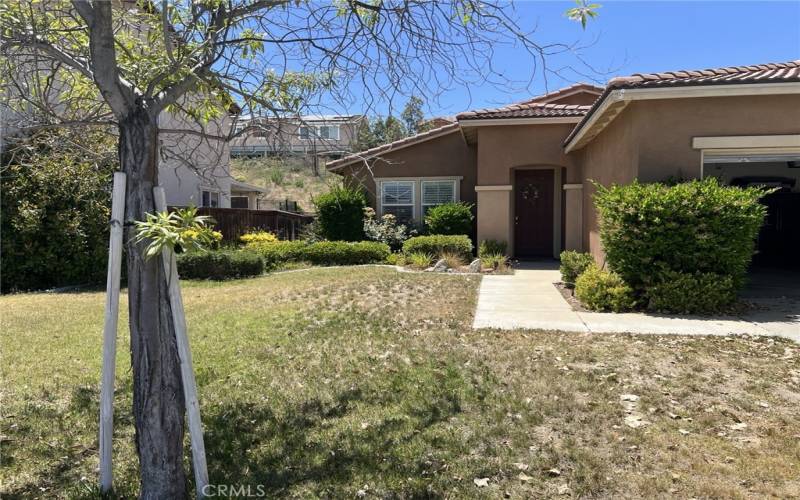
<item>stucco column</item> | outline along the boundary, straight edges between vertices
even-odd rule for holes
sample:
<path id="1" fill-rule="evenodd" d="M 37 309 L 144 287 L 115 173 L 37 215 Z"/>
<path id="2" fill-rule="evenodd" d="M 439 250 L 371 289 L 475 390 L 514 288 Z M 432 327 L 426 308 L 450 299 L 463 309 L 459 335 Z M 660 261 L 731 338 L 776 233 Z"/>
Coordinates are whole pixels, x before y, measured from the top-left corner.
<path id="1" fill-rule="evenodd" d="M 565 230 L 565 234 L 564 241 L 566 250 L 583 250 L 582 240 L 583 222 L 583 184 L 564 184 L 563 187 L 565 199 L 565 222 L 564 226 Z"/>
<path id="2" fill-rule="evenodd" d="M 477 195 L 477 234 L 478 242 L 488 239 L 507 242 L 509 251 L 513 251 L 512 210 L 512 185 L 485 185 L 475 187 Z"/>

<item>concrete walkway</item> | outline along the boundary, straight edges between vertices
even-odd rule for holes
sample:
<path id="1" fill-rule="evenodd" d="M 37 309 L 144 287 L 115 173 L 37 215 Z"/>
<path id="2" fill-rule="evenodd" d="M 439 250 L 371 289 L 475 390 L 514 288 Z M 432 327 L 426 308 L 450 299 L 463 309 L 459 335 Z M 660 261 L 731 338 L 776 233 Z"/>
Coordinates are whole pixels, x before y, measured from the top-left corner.
<path id="1" fill-rule="evenodd" d="M 705 317 L 674 316 L 637 313 L 616 314 L 612 313 L 578 312 L 573 310 L 553 284 L 561 280 L 557 263 L 552 261 L 524 263 L 516 269 L 514 275 L 500 276 L 485 276 L 481 284 L 473 328 L 526 329 L 537 329 L 573 332 L 658 334 L 709 335 L 751 334 L 784 337 L 800 343 L 800 301 L 797 297 L 755 298 L 747 300 L 756 304 L 756 309 L 742 316 Z"/>

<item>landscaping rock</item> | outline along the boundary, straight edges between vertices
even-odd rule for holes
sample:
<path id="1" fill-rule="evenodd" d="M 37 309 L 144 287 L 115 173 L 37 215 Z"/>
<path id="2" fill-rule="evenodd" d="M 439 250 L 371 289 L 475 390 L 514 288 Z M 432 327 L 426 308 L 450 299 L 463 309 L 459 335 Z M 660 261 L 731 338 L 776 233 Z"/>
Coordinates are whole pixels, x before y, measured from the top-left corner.
<path id="1" fill-rule="evenodd" d="M 475 259 L 470 263 L 469 268 L 469 272 L 474 273 L 479 273 L 481 270 L 481 260 L 479 259 Z"/>
<path id="2" fill-rule="evenodd" d="M 442 272 L 447 271 L 448 267 L 445 260 L 441 259 L 437 261 L 433 267 L 433 271 L 436 272 Z"/>

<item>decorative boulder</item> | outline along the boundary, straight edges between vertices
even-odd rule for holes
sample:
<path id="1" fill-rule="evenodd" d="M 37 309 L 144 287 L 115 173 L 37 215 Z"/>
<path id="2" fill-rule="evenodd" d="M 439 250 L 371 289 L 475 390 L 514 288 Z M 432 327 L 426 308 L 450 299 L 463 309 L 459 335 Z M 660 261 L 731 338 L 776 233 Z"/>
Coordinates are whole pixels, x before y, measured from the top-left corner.
<path id="1" fill-rule="evenodd" d="M 444 259 L 441 259 L 437 261 L 433 267 L 433 271 L 436 272 L 444 272 L 448 269 L 448 265 Z"/>
<path id="2" fill-rule="evenodd" d="M 480 259 L 475 259 L 470 263 L 469 268 L 469 272 L 474 273 L 480 273 L 482 268 L 482 264 Z"/>

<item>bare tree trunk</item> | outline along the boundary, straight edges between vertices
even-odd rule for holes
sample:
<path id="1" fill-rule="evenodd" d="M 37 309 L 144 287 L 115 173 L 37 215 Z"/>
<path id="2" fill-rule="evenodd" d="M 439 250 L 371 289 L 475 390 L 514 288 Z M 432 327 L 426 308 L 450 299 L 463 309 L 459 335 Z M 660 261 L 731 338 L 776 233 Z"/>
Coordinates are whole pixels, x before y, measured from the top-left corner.
<path id="1" fill-rule="evenodd" d="M 184 405 L 178 355 L 167 287 L 160 258 L 145 260 L 143 256 L 143 244 L 136 245 L 132 241 L 130 224 L 126 240 L 132 365 L 134 381 L 133 410 L 135 419 L 137 452 L 140 460 L 140 499 L 178 499 L 187 497 L 186 479 L 183 465 Z M 120 121 L 119 155 L 122 170 L 127 174 L 126 220 L 144 220 L 146 213 L 154 211 L 153 187 L 158 181 L 158 144 L 157 121 L 145 107 L 141 106 Z"/>

